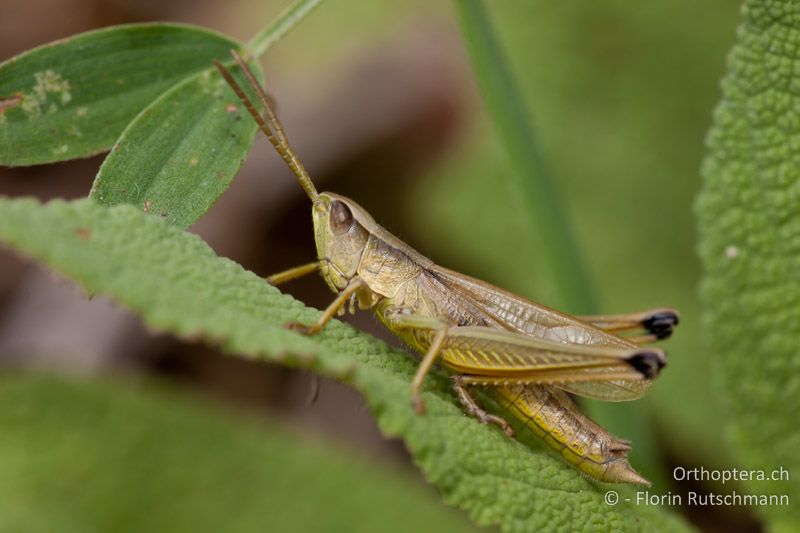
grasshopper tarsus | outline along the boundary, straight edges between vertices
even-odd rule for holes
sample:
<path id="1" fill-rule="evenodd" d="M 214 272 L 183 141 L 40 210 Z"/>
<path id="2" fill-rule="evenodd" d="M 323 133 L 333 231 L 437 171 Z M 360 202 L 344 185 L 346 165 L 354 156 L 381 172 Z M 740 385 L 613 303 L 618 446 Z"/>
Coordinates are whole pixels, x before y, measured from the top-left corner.
<path id="1" fill-rule="evenodd" d="M 412 394 L 411 403 L 413 409 L 417 415 L 424 415 L 426 409 L 424 400 L 417 394 Z"/>
<path id="2" fill-rule="evenodd" d="M 515 432 L 509 423 L 503 418 L 485 411 L 481 409 L 474 415 L 478 418 L 479 422 L 485 425 L 491 424 L 497 426 L 510 438 L 515 438 Z"/>
<path id="3" fill-rule="evenodd" d="M 284 324 L 284 328 L 301 334 L 307 336 L 313 335 L 318 332 L 321 328 L 316 327 L 316 324 L 306 325 L 300 322 L 295 321 L 291 321 Z"/>
<path id="4" fill-rule="evenodd" d="M 462 376 L 458 375 L 451 376 L 453 387 L 458 397 L 460 402 L 470 416 L 477 418 L 479 422 L 485 425 L 492 424 L 498 427 L 510 438 L 514 438 L 515 432 L 509 423 L 501 417 L 490 413 L 481 408 L 469 393 L 466 386 L 463 381 Z"/>

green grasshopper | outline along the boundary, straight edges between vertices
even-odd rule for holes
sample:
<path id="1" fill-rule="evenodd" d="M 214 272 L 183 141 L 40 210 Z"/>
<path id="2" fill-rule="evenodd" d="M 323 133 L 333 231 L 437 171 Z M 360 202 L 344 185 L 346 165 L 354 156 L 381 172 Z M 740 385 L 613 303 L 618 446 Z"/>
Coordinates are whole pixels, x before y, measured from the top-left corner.
<path id="1" fill-rule="evenodd" d="M 573 317 L 525 299 L 489 284 L 438 266 L 377 224 L 367 211 L 348 198 L 329 192 L 319 193 L 292 148 L 265 91 L 241 57 L 234 51 L 234 58 L 250 82 L 265 110 L 262 115 L 225 66 L 214 63 L 293 174 L 312 202 L 312 214 L 318 261 L 268 277 L 269 282 L 276 285 L 317 271 L 337 296 L 313 325 L 294 323 L 286 325 L 309 336 L 321 331 L 333 316 L 343 313 L 348 303 L 352 313 L 356 302 L 361 310 L 373 309 L 381 322 L 423 356 L 410 387 L 412 405 L 420 415 L 425 411 L 421 392 L 424 379 L 438 359 L 452 374 L 453 388 L 466 411 L 484 424 L 495 424 L 511 437 L 515 432 L 506 420 L 483 409 L 471 394 L 471 387 L 484 386 L 486 393 L 582 472 L 597 481 L 650 484 L 628 464 L 629 442 L 614 437 L 581 412 L 568 393 L 608 401 L 629 401 L 643 395 L 666 362 L 665 352 L 641 346 L 668 337 L 679 318 L 672 309 L 657 309 L 637 314 Z M 617 335 L 634 330 L 643 333 L 635 337 Z"/>

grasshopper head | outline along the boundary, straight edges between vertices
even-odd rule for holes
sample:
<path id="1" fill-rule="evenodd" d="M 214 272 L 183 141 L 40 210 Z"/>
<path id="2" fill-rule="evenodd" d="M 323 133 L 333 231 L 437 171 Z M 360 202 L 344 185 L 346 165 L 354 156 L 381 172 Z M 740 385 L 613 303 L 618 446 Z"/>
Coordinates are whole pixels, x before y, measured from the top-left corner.
<path id="1" fill-rule="evenodd" d="M 322 265 L 321 274 L 330 287 L 337 292 L 345 288 L 349 282 L 357 273 L 357 269 L 369 237 L 368 227 L 375 224 L 371 216 L 362 208 L 351 200 L 342 196 L 326 192 L 318 195 L 313 204 L 312 213 L 317 253 Z"/>

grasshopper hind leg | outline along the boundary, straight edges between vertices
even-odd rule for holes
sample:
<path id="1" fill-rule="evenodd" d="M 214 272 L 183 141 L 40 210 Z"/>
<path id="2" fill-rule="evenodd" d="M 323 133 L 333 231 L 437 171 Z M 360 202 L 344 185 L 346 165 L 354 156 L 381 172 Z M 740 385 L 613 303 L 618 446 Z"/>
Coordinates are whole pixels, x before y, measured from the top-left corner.
<path id="1" fill-rule="evenodd" d="M 496 415 L 489 413 L 480 407 L 476 401 L 469 392 L 461 376 L 456 375 L 451 378 L 453 383 L 453 387 L 458 396 L 460 402 L 469 415 L 473 416 L 479 420 L 482 424 L 492 424 L 497 426 L 501 429 L 510 437 L 514 438 L 514 431 L 510 424 L 504 419 Z"/>
<path id="2" fill-rule="evenodd" d="M 614 333 L 643 332 L 644 335 L 627 337 L 630 341 L 640 344 L 648 344 L 671 337 L 674 329 L 679 323 L 678 313 L 674 309 L 661 308 L 635 313 L 612 315 L 579 316 L 579 319 L 603 330 Z"/>

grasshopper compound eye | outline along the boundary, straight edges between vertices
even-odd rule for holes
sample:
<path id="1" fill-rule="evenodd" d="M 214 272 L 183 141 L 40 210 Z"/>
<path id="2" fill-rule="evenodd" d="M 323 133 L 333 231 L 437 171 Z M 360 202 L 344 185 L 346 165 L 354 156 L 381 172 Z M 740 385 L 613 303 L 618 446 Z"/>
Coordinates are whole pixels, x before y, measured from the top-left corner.
<path id="1" fill-rule="evenodd" d="M 332 203 L 330 210 L 330 227 L 337 236 L 345 233 L 351 228 L 353 221 L 353 217 L 351 211 L 343 202 L 337 200 Z"/>

